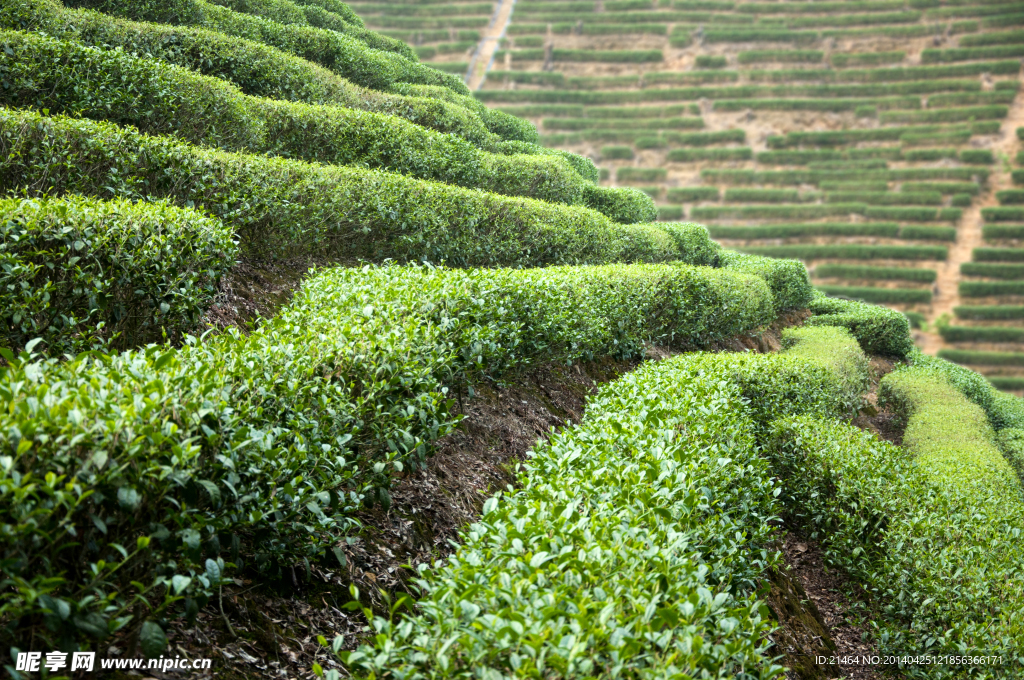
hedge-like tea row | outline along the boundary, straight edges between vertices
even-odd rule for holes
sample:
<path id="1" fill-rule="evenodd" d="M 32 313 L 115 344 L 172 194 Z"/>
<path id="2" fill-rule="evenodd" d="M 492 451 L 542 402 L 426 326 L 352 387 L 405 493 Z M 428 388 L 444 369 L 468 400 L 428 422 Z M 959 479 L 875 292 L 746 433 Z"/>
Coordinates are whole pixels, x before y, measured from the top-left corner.
<path id="1" fill-rule="evenodd" d="M 960 270 L 962 274 L 973 276 L 983 276 L 1000 279 L 1005 279 L 1024 280 L 1024 264 L 998 264 L 975 262 L 966 262 L 961 264 Z"/>
<path id="2" fill-rule="evenodd" d="M 686 348 L 756 330 L 774 319 L 771 293 L 763 280 L 742 273 L 681 265 L 618 265 L 527 270 L 462 270 L 395 266 L 331 269 L 311 278 L 284 312 L 247 336 L 232 332 L 175 350 L 160 346 L 114 355 L 84 353 L 68 361 L 19 358 L 2 349 L 8 364 L 0 369 L 3 432 L 16 437 L 14 458 L 2 483 L 14 501 L 0 510 L 9 552 L 0 568 L 16 587 L 0 593 L 0 606 L 21 624 L 17 632 L 4 628 L 4 644 L 63 639 L 92 645 L 130 620 L 114 621 L 117 611 L 142 597 L 157 619 L 182 595 L 191 618 L 217 588 L 227 560 L 269 570 L 321 555 L 356 526 L 351 513 L 364 503 L 389 505 L 390 475 L 422 464 L 433 442 L 455 427 L 451 390 L 461 391 L 474 376 L 508 373 L 534 362 L 566 362 L 642 352 L 645 341 Z M 60 480 L 74 478 L 86 496 L 63 494 L 63 485 L 35 484 L 51 472 Z M 64 550 L 67 539 L 96 543 L 95 552 Z M 55 622 L 43 614 L 66 608 L 73 614 Z M 123 544 L 129 552 L 116 556 L 112 544 Z M 113 600 L 93 597 L 98 589 L 112 594 Z"/>
<path id="3" fill-rule="evenodd" d="M 889 64 L 901 62 L 905 57 L 905 52 L 899 51 L 893 51 L 889 52 L 838 53 L 830 53 L 829 60 L 832 65 L 839 68 L 843 68 L 853 66 L 870 66 L 884 64 Z"/>
<path id="4" fill-rule="evenodd" d="M 999 119 L 1006 117 L 1009 109 L 1006 105 L 983 106 L 952 108 L 940 108 L 921 111 L 889 111 L 883 112 L 879 115 L 881 123 L 936 123 Z"/>
<path id="5" fill-rule="evenodd" d="M 954 308 L 954 313 L 958 318 L 970 320 L 991 320 L 1024 319 L 1024 306 L 958 306 Z"/>
<path id="6" fill-rule="evenodd" d="M 835 258 L 844 259 L 893 259 L 916 260 L 945 260 L 949 250 L 943 246 L 897 246 L 845 244 L 811 245 L 795 244 L 793 245 L 767 246 L 745 246 L 741 250 L 748 253 L 763 255 L 769 257 L 807 259 Z"/>
<path id="7" fill-rule="evenodd" d="M 810 282 L 806 268 L 799 261 L 774 259 L 724 250 L 719 253 L 719 262 L 723 268 L 753 275 L 766 281 L 772 292 L 776 312 L 805 308 L 814 297 L 814 290 Z"/>
<path id="8" fill-rule="evenodd" d="M 826 196 L 826 202 L 833 203 L 841 203 L 860 202 L 875 206 L 888 205 L 942 205 L 942 194 L 938 192 L 878 192 L 856 191 L 829 191 Z"/>
<path id="9" fill-rule="evenodd" d="M 864 214 L 872 209 L 862 203 L 851 203 L 847 204 L 787 205 L 703 206 L 692 208 L 691 219 L 697 220 L 730 218 L 735 219 L 809 219 L 849 215 L 853 213 Z M 936 211 L 931 210 L 933 218 Z M 881 219 L 887 218 L 882 214 Z"/>
<path id="10" fill-rule="evenodd" d="M 741 64 L 745 64 L 769 62 L 785 62 L 814 63 L 822 61 L 824 53 L 818 50 L 750 50 L 737 52 L 737 61 Z"/>
<path id="11" fill-rule="evenodd" d="M 681 117 L 670 118 L 647 118 L 618 120 L 602 118 L 597 119 L 585 118 L 546 118 L 542 120 L 545 131 L 566 130 L 588 130 L 592 129 L 611 130 L 652 130 L 675 129 L 699 129 L 704 127 L 703 118 Z"/>
<path id="12" fill-rule="evenodd" d="M 1024 224 L 994 224 L 982 226 L 983 238 L 987 240 L 992 240 L 1011 239 L 1015 240 L 1024 238 Z"/>
<path id="13" fill-rule="evenodd" d="M 898 311 L 862 302 L 828 297 L 819 291 L 815 291 L 814 297 L 808 307 L 813 314 L 805 323 L 811 326 L 837 326 L 846 328 L 858 341 L 866 354 L 897 357 L 901 359 L 906 357 L 915 349 L 907 317 Z"/>
<path id="14" fill-rule="evenodd" d="M 106 123 L 55 117 L 0 109 L 0 184 L 37 191 L 74 192 L 99 196 L 167 198 L 184 205 L 204 205 L 234 228 L 245 251 L 262 256 L 293 252 L 320 252 L 342 259 L 441 261 L 460 266 L 533 266 L 543 264 L 675 260 L 677 248 L 666 233 L 652 226 L 623 227 L 589 209 L 492 194 L 355 167 L 323 166 L 297 161 L 201 149 L 164 137 L 150 137 Z M 648 222 L 657 215 L 652 202 L 643 192 L 615 192 L 592 186 L 587 202 L 606 201 L 602 208 L 609 212 L 626 209 Z M 615 214 L 622 221 L 631 215 Z"/>
<path id="15" fill-rule="evenodd" d="M 1020 248 L 975 248 L 972 252 L 972 260 L 979 262 L 1024 262 L 1024 249 Z"/>
<path id="16" fill-rule="evenodd" d="M 920 97 L 890 97 L 892 98 L 866 99 L 862 98 L 852 99 L 825 98 L 821 99 L 720 99 L 714 101 L 714 112 L 730 111 L 742 111 L 746 109 L 785 111 L 860 111 L 869 112 L 865 107 L 874 107 L 884 109 L 913 109 L 920 108 Z"/>
<path id="17" fill-rule="evenodd" d="M 246 14 L 200 0 L 181 1 L 170 5 L 162 5 L 144 0 L 75 0 L 67 4 L 77 7 L 93 9 L 129 19 L 165 23 L 199 26 L 266 44 L 325 67 L 355 83 L 371 89 L 384 90 L 399 82 L 439 85 L 460 94 L 468 95 L 469 91 L 458 76 L 437 71 L 398 54 L 371 48 L 356 38 L 336 31 L 293 24 L 282 24 L 272 20 Z"/>
<path id="18" fill-rule="evenodd" d="M 987 32 L 974 35 L 970 35 L 960 38 L 959 43 L 960 47 L 971 47 L 1004 44 L 1018 44 L 1024 41 L 1024 30 L 1014 30 L 1002 32 Z"/>
<path id="19" fill-rule="evenodd" d="M 332 164 L 381 168 L 416 177 L 567 204 L 582 203 L 584 181 L 564 159 L 547 155 L 497 155 L 483 152 L 461 138 L 435 132 L 393 116 L 333 106 L 317 107 L 288 102 L 279 102 L 243 95 L 231 84 L 178 67 L 116 51 L 103 50 L 33 35 L 4 31 L 0 35 L 7 49 L 0 57 L 7 85 L 0 93 L 0 102 L 12 106 L 25 106 L 131 125 L 148 134 L 172 134 L 192 143 Z"/>
<path id="20" fill-rule="evenodd" d="M 775 566 L 770 552 L 758 554 L 772 534 L 764 522 L 772 514 L 774 487 L 756 452 L 755 429 L 782 414 L 811 413 L 828 418 L 847 413 L 864 382 L 866 361 L 846 334 L 837 328 L 792 333 L 797 346 L 781 355 L 690 355 L 648 365 L 606 386 L 590 401 L 583 422 L 539 445 L 521 471 L 521 488 L 487 499 L 481 519 L 462 533 L 458 551 L 445 562 L 420 568 L 415 609 L 398 623 L 364 610 L 378 634 L 374 642 L 338 655 L 349 672 L 370 675 L 393 672 L 409 679 L 472 672 L 504 675 L 550 673 L 566 678 L 590 677 L 607 666 L 607 676 L 648 678 L 687 674 L 695 667 L 721 678 L 757 669 L 774 674 L 761 641 L 769 628 L 752 596 L 764 569 Z M 660 650 L 673 649 L 668 660 Z"/>
<path id="21" fill-rule="evenodd" d="M 937 275 L 935 270 L 919 268 L 880 267 L 848 265 L 823 264 L 815 267 L 813 273 L 815 277 L 822 278 L 866 279 L 883 280 L 900 280 L 933 283 Z M 712 236 L 716 235 L 713 230 L 709 230 Z"/>
<path id="22" fill-rule="evenodd" d="M 944 195 L 960 193 L 966 193 L 972 195 L 977 195 L 980 191 L 980 186 L 975 182 L 904 182 L 901 186 L 901 191 L 909 193 L 938 192 Z"/>
<path id="23" fill-rule="evenodd" d="M 899 237 L 900 228 L 898 224 L 890 222 L 862 223 L 823 223 L 789 224 L 772 224 L 751 227 L 710 225 L 708 229 L 711 236 L 715 238 L 748 239 L 779 238 L 793 238 L 807 236 L 881 236 L 891 238 Z"/>
<path id="24" fill-rule="evenodd" d="M 965 47 L 954 49 L 926 49 L 921 52 L 921 62 L 926 64 L 963 61 L 981 59 L 1000 59 L 1010 57 L 1019 57 L 1024 56 L 1024 45 L 1019 44 L 1015 45 L 1006 45 L 975 47 Z"/>
<path id="25" fill-rule="evenodd" d="M 1019 222 L 1024 221 L 1024 207 L 991 207 L 982 209 L 982 217 L 987 222 L 1014 221 Z"/>
<path id="26" fill-rule="evenodd" d="M 932 299 L 932 291 L 923 289 L 885 288 L 863 286 L 818 286 L 817 289 L 829 296 L 849 298 L 874 303 L 930 303 Z"/>
<path id="27" fill-rule="evenodd" d="M 1024 340 L 1024 328 L 984 326 L 961 326 L 943 325 L 939 327 L 939 332 L 943 339 L 949 342 L 1019 342 Z"/>
<path id="28" fill-rule="evenodd" d="M 719 196 L 719 191 L 717 187 L 707 186 L 699 186 L 697 187 L 691 187 L 669 188 L 667 191 L 667 198 L 669 201 L 685 203 L 709 200 L 718 200 Z"/>
<path id="29" fill-rule="evenodd" d="M 938 356 L 951 362 L 958 364 L 1004 366 L 1024 366 L 1024 353 L 979 351 L 948 349 L 939 350 Z"/>
<path id="30" fill-rule="evenodd" d="M 772 189 L 741 189 L 727 188 L 722 199 L 726 202 L 738 202 L 742 203 L 751 202 L 778 203 L 795 203 L 801 201 L 801 194 L 796 190 Z"/>
<path id="31" fill-rule="evenodd" d="M 1007 190 L 997 191 L 996 194 L 997 199 L 1001 205 L 1011 205 L 1024 204 L 1024 190 L 1010 189 L 1012 190 Z"/>
<path id="32" fill-rule="evenodd" d="M 0 207 L 0 345 L 19 352 L 31 339 L 41 339 L 47 352 L 53 356 L 87 349 L 95 342 L 107 342 L 116 348 L 132 347 L 161 340 L 164 332 L 174 340 L 194 329 L 213 298 L 218 278 L 233 264 L 236 247 L 228 227 L 193 210 L 154 203 L 107 202 L 78 197 L 62 199 L 2 199 Z"/>
<path id="33" fill-rule="evenodd" d="M 318 65 L 257 42 L 197 27 L 133 22 L 92 11 L 60 10 L 48 0 L 26 0 L 25 6 L 32 10 L 19 18 L 0 13 L 0 27 L 42 29 L 53 35 L 106 49 L 119 47 L 230 81 L 247 94 L 312 104 L 333 104 L 395 115 L 436 130 L 457 134 L 486 149 L 491 149 L 499 139 L 487 126 L 498 128 L 478 110 L 465 107 L 476 102 L 470 97 L 462 97 L 457 104 L 433 98 L 405 96 L 365 89 Z M 536 130 L 531 141 L 536 141 Z"/>
<path id="34" fill-rule="evenodd" d="M 797 418 L 775 422 L 766 453 L 783 480 L 782 502 L 792 523 L 805 526 L 824 546 L 827 559 L 858 580 L 879 598 L 880 654 L 900 654 L 907 649 L 927 648 L 940 655 L 1002 655 L 1005 660 L 1019 656 L 1022 547 L 1013 530 L 1024 518 L 1018 481 L 996 446 L 984 412 L 963 397 L 939 375 L 922 368 L 895 371 L 883 378 L 881 393 L 908 424 L 903 443 L 908 452 L 850 425 L 813 418 Z M 955 666 L 918 667 L 905 664 L 900 670 L 912 677 L 958 677 L 962 669 Z M 993 664 L 990 677 L 1011 677 L 1006 668 Z"/>
<path id="35" fill-rule="evenodd" d="M 809 183 L 814 184 L 826 181 L 901 181 L 914 182 L 922 180 L 986 180 L 990 169 L 976 166 L 947 168 L 902 168 L 898 169 L 800 170 L 760 171 L 741 169 L 705 169 L 701 171 L 701 178 L 711 182 L 730 184 L 767 184 L 788 185 Z"/>
<path id="36" fill-rule="evenodd" d="M 959 294 L 964 297 L 982 297 L 1008 295 L 1024 295 L 1024 281 L 961 281 L 958 285 Z"/>
<path id="37" fill-rule="evenodd" d="M 720 161 L 752 160 L 753 156 L 752 148 L 747 147 L 736 148 L 672 149 L 666 155 L 666 160 L 670 162 Z"/>
<path id="38" fill-rule="evenodd" d="M 1020 67 L 1018 61 L 1006 60 L 944 66 L 924 66 L 885 68 L 881 69 L 793 70 L 750 71 L 747 75 L 752 80 L 780 82 L 808 80 L 816 80 L 828 82 L 880 82 L 909 81 L 932 78 L 954 78 L 985 73 L 1004 75 L 1016 74 Z"/>

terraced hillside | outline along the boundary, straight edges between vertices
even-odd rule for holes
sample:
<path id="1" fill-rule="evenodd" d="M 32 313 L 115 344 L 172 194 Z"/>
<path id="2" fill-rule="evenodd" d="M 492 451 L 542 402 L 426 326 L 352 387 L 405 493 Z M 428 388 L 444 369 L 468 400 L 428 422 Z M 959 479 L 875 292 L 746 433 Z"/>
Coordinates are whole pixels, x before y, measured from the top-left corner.
<path id="1" fill-rule="evenodd" d="M 1007 388 L 1024 388 L 1017 354 L 1024 351 L 1017 313 L 1003 308 L 1022 304 L 1013 268 L 1014 224 L 1024 219 L 1013 206 L 996 211 L 998 192 L 1011 189 L 1010 164 L 1021 147 L 1014 130 L 1024 123 L 1024 98 L 1018 95 L 1024 43 L 1024 4 L 1003 1 L 875 0 L 856 2 L 745 2 L 682 0 L 518 1 L 502 48 L 477 97 L 493 107 L 531 119 L 542 132 L 542 143 L 589 156 L 600 164 L 603 185 L 637 187 L 657 200 L 661 219 L 699 221 L 723 245 L 773 257 L 798 257 L 807 263 L 817 286 L 824 292 L 889 305 L 933 326 L 919 340 L 931 354 L 946 346 L 948 358 L 973 364 Z"/>
<path id="2" fill-rule="evenodd" d="M 1024 666 L 1024 400 L 998 391 L 978 373 L 915 349 L 907 316 L 897 310 L 816 292 L 801 261 L 740 252 L 715 242 L 704 225 L 660 220 L 649 192 L 601 183 L 599 168 L 584 155 L 540 145 L 533 124 L 480 103 L 458 75 L 427 66 L 409 43 L 373 30 L 340 0 L 0 0 L 0 645 L 12 680 L 193 670 L 189 678 L 733 678 L 832 677 L 849 669 L 819 659 L 854 651 L 903 656 L 899 672 L 911 678 L 1016 677 Z M 877 206 L 953 220 L 942 190 L 806 189 L 729 186 L 737 201 L 717 202 L 720 188 L 694 181 L 690 211 L 797 210 L 853 210 L 868 225 Z M 662 118 L 595 116 L 632 110 L 579 106 L 575 135 L 646 125 L 647 138 L 707 140 L 701 103 L 659 104 Z M 476 30 L 485 12 L 424 3 L 411 10 L 367 5 L 368 19 L 393 30 L 448 30 Z M 986 197 L 980 151 L 954 148 L 958 162 L 935 161 L 942 172 L 968 169 L 970 177 L 919 176 L 906 182 L 957 181 Z M 1018 219 L 1019 191 L 1005 190 L 999 207 L 964 206 L 1003 228 Z M 785 547 L 799 540 L 841 589 L 795 571 L 803 559 Z M 946 233 L 907 212 L 888 214 L 896 235 Z M 724 130 L 712 143 L 659 151 L 754 153 L 726 143 L 748 133 Z M 932 133 L 966 139 L 989 119 L 957 121 Z M 480 40 L 502 34 L 510 5 L 501 4 Z M 933 169 L 858 168 L 880 184 L 892 174 Z M 614 182 L 664 168 L 616 167 Z M 919 196 L 931 202 L 892 206 L 876 196 Z M 808 163 L 794 173 L 842 173 Z M 1014 94 L 996 86 L 966 95 Z M 883 155 L 841 162 L 898 162 Z"/>

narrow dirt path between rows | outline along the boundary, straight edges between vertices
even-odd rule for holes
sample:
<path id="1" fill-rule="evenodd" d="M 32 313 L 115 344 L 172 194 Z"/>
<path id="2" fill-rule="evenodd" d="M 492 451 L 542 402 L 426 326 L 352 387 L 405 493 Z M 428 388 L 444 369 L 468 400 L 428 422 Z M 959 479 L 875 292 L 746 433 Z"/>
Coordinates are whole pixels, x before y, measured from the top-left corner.
<path id="1" fill-rule="evenodd" d="M 960 268 L 961 264 L 972 260 L 973 249 L 985 245 L 982 235 L 983 221 L 981 209 L 998 205 L 995 195 L 996 191 L 1011 187 L 1011 176 L 1006 170 L 1002 159 L 1004 155 L 1012 159 L 1017 146 L 1016 129 L 1024 126 L 1024 94 L 1018 94 L 1001 126 L 999 139 L 991 148 L 996 158 L 996 163 L 981 195 L 965 210 L 958 230 L 956 243 L 950 247 L 947 260 L 937 266 L 937 293 L 933 299 L 931 313 L 928 318 L 930 324 L 946 314 L 952 314 L 954 307 L 961 304 L 958 288 L 961 279 Z M 922 332 L 914 335 L 917 343 L 925 353 L 934 355 L 944 346 L 940 335 L 933 332 Z"/>
<path id="2" fill-rule="evenodd" d="M 486 28 L 475 53 L 471 61 L 466 84 L 471 91 L 477 91 L 482 85 L 494 55 L 510 21 L 516 0 L 500 0 L 490 25 Z"/>

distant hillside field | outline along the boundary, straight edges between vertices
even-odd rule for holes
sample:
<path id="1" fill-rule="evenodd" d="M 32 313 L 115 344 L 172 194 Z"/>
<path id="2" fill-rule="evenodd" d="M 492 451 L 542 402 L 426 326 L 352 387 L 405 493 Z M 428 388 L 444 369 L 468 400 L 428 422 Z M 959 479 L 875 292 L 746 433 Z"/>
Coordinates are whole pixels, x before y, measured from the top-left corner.
<path id="1" fill-rule="evenodd" d="M 1024 179 L 1019 128 L 1024 127 L 1024 101 L 1019 94 L 1024 41 L 1024 6 L 1020 2 L 917 0 L 754 2 L 715 0 L 518 0 L 477 97 L 488 105 L 535 122 L 543 144 L 588 156 L 599 164 L 603 186 L 636 187 L 656 200 L 660 219 L 704 223 L 722 245 L 774 257 L 796 257 L 807 263 L 816 285 L 827 293 L 883 304 L 908 312 L 915 324 L 932 323 L 918 341 L 929 353 L 957 350 L 950 358 L 976 367 L 1006 389 L 1024 389 L 1024 368 L 990 353 L 1024 352 L 1024 270 L 1013 262 L 1024 263 L 1024 206 L 1019 195 Z M 407 41 L 434 66 L 463 73 L 475 54 L 470 38 L 502 33 L 488 23 L 499 4 L 357 4 L 368 25 Z"/>

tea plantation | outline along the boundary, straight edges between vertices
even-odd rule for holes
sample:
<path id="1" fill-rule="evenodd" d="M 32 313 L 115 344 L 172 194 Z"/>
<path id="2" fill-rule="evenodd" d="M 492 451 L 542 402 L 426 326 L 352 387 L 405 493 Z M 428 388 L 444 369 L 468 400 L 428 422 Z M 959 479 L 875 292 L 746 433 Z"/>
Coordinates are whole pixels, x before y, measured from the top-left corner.
<path id="1" fill-rule="evenodd" d="M 519 0 L 511 19 L 491 3 L 347 3 L 329 0 L 0 0 L 0 595 L 0 663 L 12 678 L 83 677 L 70 655 L 93 652 L 99 659 L 212 657 L 210 677 L 523 678 L 785 678 L 801 654 L 778 643 L 783 616 L 767 604 L 786 570 L 783 536 L 802 535 L 848 583 L 866 643 L 907 677 L 1019 678 L 1024 671 L 1024 401 L 1004 391 L 1024 387 L 1024 212 L 1016 117 L 1024 12 L 1019 3 L 906 0 L 739 2 L 720 0 Z M 488 443 L 444 473 L 471 478 L 489 464 L 510 483 L 474 482 L 457 541 L 436 540 L 414 564 L 384 538 L 396 526 L 442 534 L 431 504 L 456 503 L 435 461 L 470 434 Z M 300 282 L 264 315 L 213 324 L 227 296 L 249 271 L 291 271 Z M 615 370 L 577 390 L 585 409 L 575 423 L 546 391 L 540 408 L 561 425 L 544 433 L 517 404 L 498 403 L 510 389 L 564 389 L 608 365 Z M 481 403 L 530 428 L 531 449 L 502 460 L 495 453 L 502 426 L 473 419 Z M 915 347 L 911 322 L 942 334 L 938 358 Z M 389 557 L 385 570 L 351 557 L 368 544 Z M 461 76 L 486 70 L 484 88 L 472 93 Z"/>
<path id="2" fill-rule="evenodd" d="M 1024 111 L 1018 92 L 1024 44 L 1024 6 L 1002 0 L 961 1 L 745 2 L 670 0 L 593 2 L 520 0 L 505 31 L 506 37 L 478 97 L 498 109 L 531 119 L 539 128 L 543 145 L 588 155 L 599 164 L 603 185 L 639 188 L 657 201 L 660 220 L 690 219 L 707 225 L 713 238 L 724 245 L 765 256 L 799 258 L 809 266 L 816 287 L 830 295 L 881 303 L 906 312 L 923 331 L 926 350 L 981 370 L 1003 389 L 1024 390 L 1020 320 L 1011 310 L 1024 301 L 1011 268 L 1024 217 L 1012 201 Z"/>

